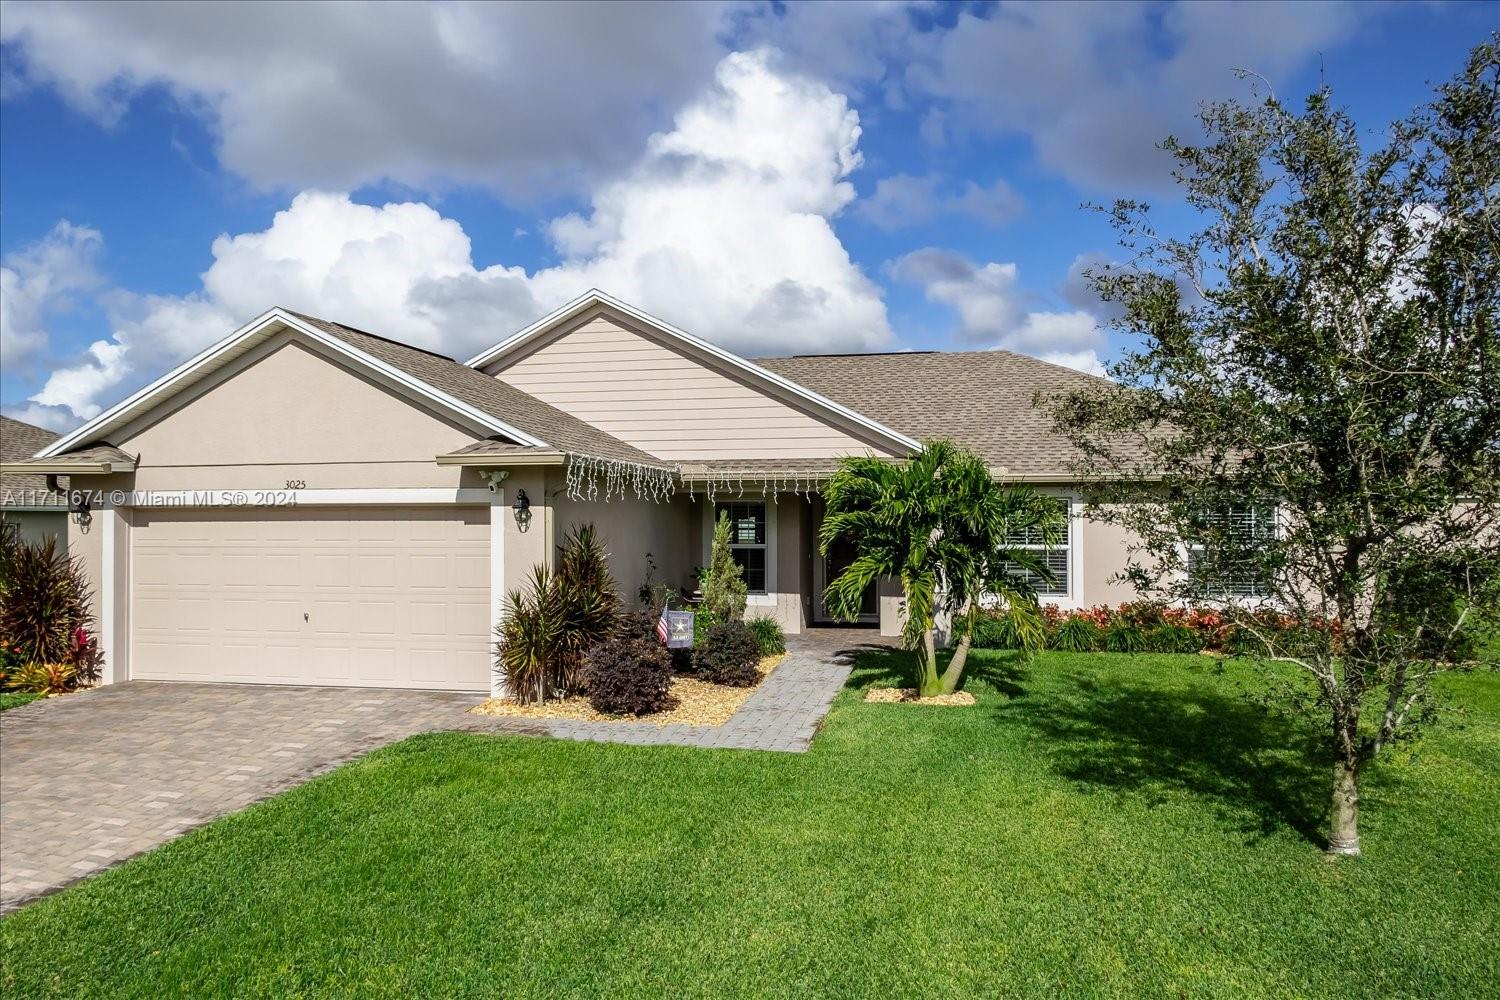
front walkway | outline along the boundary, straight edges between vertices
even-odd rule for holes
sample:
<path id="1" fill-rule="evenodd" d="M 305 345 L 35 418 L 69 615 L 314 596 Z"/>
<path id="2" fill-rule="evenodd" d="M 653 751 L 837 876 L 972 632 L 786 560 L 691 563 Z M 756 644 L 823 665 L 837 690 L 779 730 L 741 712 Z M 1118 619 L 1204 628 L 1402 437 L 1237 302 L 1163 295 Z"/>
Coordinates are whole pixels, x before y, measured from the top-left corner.
<path id="1" fill-rule="evenodd" d="M 288 789 L 371 750 L 424 731 L 469 730 L 592 741 L 804 752 L 849 672 L 849 659 L 838 652 L 859 645 L 868 633 L 820 632 L 788 639 L 791 655 L 725 724 L 713 728 L 641 723 L 543 722 L 480 716 L 467 712 L 480 698 L 471 694 L 362 689 L 130 682 L 28 705 L 0 714 L 0 913 L 173 839 L 187 830 Z"/>

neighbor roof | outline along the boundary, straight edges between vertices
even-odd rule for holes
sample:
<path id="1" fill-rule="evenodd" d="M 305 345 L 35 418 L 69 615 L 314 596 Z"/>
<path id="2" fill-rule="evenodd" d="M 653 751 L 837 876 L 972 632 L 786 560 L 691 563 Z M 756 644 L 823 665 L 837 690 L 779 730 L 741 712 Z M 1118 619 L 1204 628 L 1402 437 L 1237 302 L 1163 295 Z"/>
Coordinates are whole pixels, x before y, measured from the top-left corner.
<path id="1" fill-rule="evenodd" d="M 1070 478 L 1069 465 L 1078 453 L 1054 428 L 1050 415 L 1033 405 L 1034 393 L 1050 394 L 1109 383 L 1097 377 L 1006 350 L 967 352 L 923 352 L 802 356 L 757 359 L 755 363 L 920 440 L 945 438 L 980 455 L 993 468 L 1003 468 L 1014 477 Z"/>
<path id="2" fill-rule="evenodd" d="M 45 475 L 33 474 L 0 474 L 0 506 L 9 508 L 32 507 L 66 509 L 66 494 L 48 489 Z M 0 462 L 26 460 L 58 437 L 54 432 L 0 415 Z"/>

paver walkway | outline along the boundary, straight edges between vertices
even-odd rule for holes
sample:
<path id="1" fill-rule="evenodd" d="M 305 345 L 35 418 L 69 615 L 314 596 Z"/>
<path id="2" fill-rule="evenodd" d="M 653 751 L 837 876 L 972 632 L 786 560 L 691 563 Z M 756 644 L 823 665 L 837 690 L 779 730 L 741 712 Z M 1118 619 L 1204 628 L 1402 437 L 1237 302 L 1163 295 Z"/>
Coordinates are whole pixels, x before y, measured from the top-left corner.
<path id="1" fill-rule="evenodd" d="M 631 723 L 545 722 L 480 716 L 467 712 L 479 699 L 471 694 L 387 690 L 131 682 L 31 704 L 0 714 L 0 913 L 172 839 L 187 830 L 292 787 L 375 748 L 423 731 L 469 730 L 597 741 L 803 752 L 849 673 L 849 658 L 839 652 L 875 638 L 868 633 L 831 631 L 790 638 L 791 654 L 726 724 L 712 728 Z"/>

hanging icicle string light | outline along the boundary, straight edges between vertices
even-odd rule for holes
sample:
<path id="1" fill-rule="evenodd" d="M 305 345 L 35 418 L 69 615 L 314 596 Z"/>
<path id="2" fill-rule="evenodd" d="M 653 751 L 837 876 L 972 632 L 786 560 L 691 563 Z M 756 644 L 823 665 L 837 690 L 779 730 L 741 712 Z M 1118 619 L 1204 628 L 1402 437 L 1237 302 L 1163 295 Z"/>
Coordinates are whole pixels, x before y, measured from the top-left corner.
<path id="1" fill-rule="evenodd" d="M 658 503 L 670 500 L 676 491 L 680 476 L 678 469 L 569 453 L 565 463 L 567 496 L 571 499 L 581 501 L 624 499 L 632 492 L 636 498 Z"/>
<path id="2" fill-rule="evenodd" d="M 720 468 L 709 471 L 701 477 L 686 478 L 679 467 L 657 466 L 569 453 L 566 462 L 566 491 L 569 498 L 578 501 L 609 501 L 630 496 L 655 503 L 670 501 L 680 489 L 685 489 L 690 499 L 696 500 L 700 490 L 709 504 L 715 504 L 720 496 L 744 497 L 758 488 L 761 497 L 772 498 L 785 492 L 808 498 L 815 492 L 823 476 L 803 471 Z"/>

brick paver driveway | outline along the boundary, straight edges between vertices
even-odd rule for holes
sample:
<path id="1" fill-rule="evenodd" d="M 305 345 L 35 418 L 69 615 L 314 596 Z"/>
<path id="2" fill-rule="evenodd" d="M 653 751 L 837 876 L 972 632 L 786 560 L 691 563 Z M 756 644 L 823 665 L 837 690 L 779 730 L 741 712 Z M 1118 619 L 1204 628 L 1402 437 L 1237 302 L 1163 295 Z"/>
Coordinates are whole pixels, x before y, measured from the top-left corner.
<path id="1" fill-rule="evenodd" d="M 630 722 L 533 721 L 473 715 L 467 711 L 482 698 L 472 694 L 361 689 L 194 684 L 134 681 L 28 705 L 0 714 L 0 913 L 170 840 L 185 831 L 287 789 L 370 750 L 423 731 L 476 730 L 576 740 L 788 752 L 804 752 L 848 675 L 853 652 L 886 642 L 868 631 L 829 629 L 788 638 L 791 655 L 729 721 L 715 728 Z"/>
<path id="2" fill-rule="evenodd" d="M 35 703 L 0 714 L 0 912 L 162 843 L 187 830 L 289 788 L 369 750 L 424 730 L 470 728 L 476 695 L 384 690 L 131 682 Z"/>

